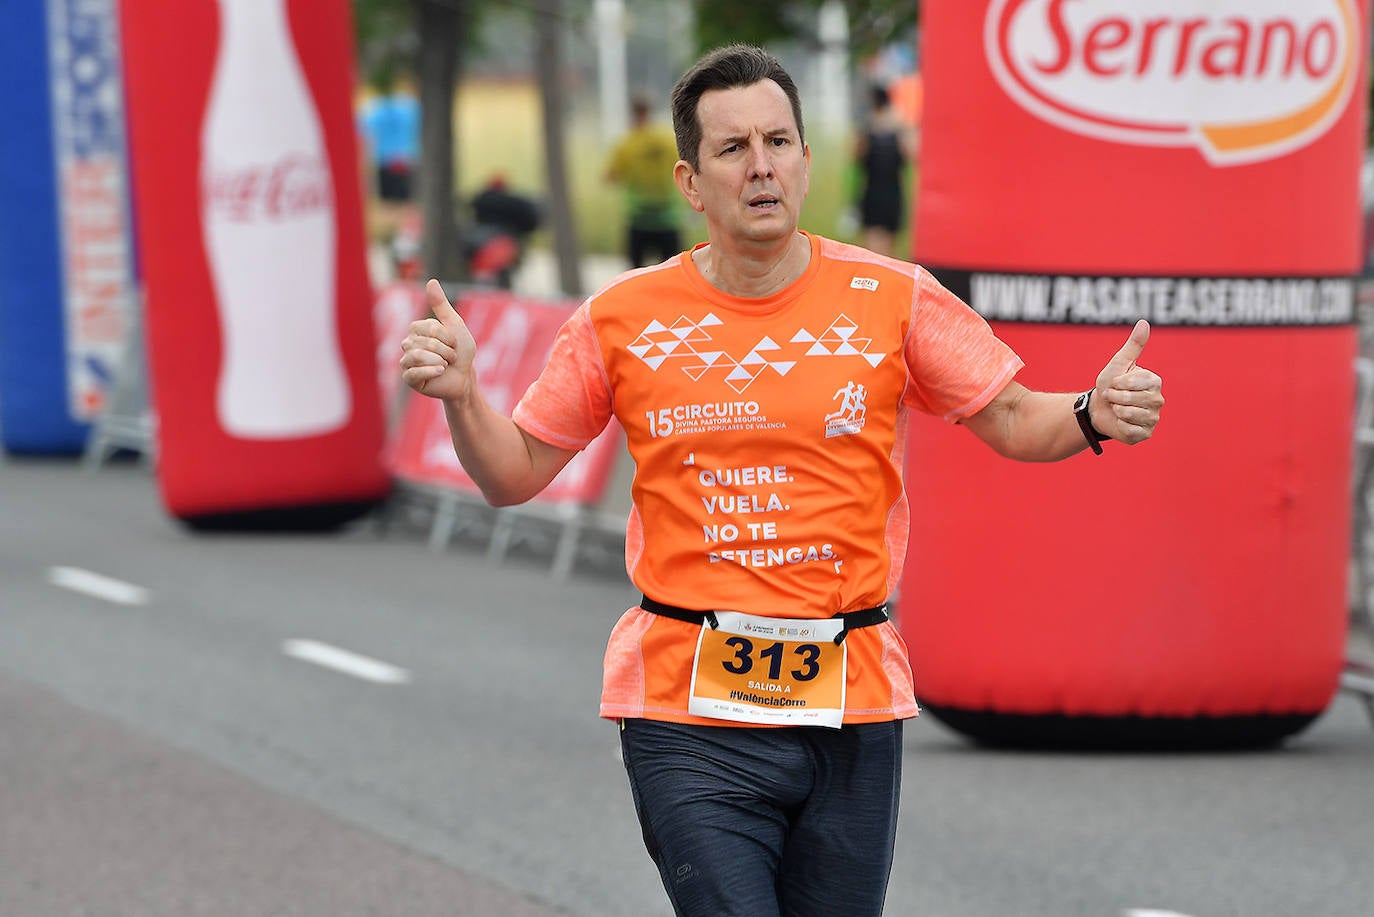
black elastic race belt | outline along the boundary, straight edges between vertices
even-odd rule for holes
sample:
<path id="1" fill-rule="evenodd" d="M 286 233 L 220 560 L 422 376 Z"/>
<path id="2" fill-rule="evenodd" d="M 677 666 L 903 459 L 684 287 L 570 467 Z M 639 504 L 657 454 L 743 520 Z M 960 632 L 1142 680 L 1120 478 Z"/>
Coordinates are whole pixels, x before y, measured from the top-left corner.
<path id="1" fill-rule="evenodd" d="M 705 622 L 715 629 L 718 625 L 714 611 L 701 611 L 663 604 L 642 595 L 640 607 L 652 613 L 692 624 L 700 624 Z M 878 606 L 835 615 L 843 621 L 843 628 L 833 641 L 838 645 L 842 643 L 849 631 L 884 623 L 890 619 L 887 603 Z"/>

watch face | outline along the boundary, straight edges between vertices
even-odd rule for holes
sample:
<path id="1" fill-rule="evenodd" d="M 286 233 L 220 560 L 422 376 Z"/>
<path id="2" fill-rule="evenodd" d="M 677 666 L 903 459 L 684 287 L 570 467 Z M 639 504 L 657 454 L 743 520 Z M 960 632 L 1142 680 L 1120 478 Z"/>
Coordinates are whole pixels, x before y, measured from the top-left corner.
<path id="1" fill-rule="evenodd" d="M 1086 392 L 1079 395 L 1074 402 L 1073 409 L 1075 412 L 1084 410 L 1088 407 L 1089 393 Z"/>

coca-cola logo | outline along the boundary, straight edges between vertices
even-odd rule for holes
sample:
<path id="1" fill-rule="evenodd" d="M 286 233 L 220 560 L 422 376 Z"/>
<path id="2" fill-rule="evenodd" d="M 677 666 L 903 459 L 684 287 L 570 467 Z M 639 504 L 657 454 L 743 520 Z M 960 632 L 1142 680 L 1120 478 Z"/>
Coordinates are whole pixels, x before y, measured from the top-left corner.
<path id="1" fill-rule="evenodd" d="M 1150 0 L 992 0 L 985 20 L 984 45 L 992 71 L 1003 91 L 1030 113 L 1065 130 L 1108 141 L 1147 146 L 1195 146 L 1213 165 L 1233 165 L 1278 157 L 1306 145 L 1324 134 L 1346 109 L 1358 74 L 1359 28 L 1355 0 Z"/>
<path id="2" fill-rule="evenodd" d="M 332 186 L 328 169 L 319 158 L 292 153 L 276 161 L 244 168 L 228 169 L 211 167 L 207 173 L 204 189 L 208 212 L 239 222 L 273 221 L 292 218 L 332 208 Z"/>

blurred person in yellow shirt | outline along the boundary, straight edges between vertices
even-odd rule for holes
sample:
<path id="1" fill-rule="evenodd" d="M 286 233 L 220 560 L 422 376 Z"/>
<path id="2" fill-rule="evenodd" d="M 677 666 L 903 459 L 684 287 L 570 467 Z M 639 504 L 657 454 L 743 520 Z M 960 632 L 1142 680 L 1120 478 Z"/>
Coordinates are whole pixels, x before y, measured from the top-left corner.
<path id="1" fill-rule="evenodd" d="M 678 191 L 672 175 L 678 157 L 674 135 L 669 129 L 651 123 L 651 103 L 647 96 L 636 95 L 632 101 L 633 125 L 613 150 L 606 172 L 607 181 L 621 185 L 625 195 L 627 231 L 626 250 L 632 267 L 637 268 L 671 258 L 682 250 L 679 228 Z"/>

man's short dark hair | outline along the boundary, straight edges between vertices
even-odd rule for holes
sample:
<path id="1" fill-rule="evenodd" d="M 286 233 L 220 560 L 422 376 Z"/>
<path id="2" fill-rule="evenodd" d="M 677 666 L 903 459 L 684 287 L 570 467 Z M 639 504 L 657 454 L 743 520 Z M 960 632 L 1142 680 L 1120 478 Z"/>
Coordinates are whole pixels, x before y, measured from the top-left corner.
<path id="1" fill-rule="evenodd" d="M 739 43 L 718 48 L 701 57 L 678 81 L 672 92 L 672 114 L 678 155 L 696 170 L 699 166 L 699 149 L 702 133 L 698 110 L 699 99 L 707 91 L 746 87 L 764 80 L 772 80 L 784 91 L 790 103 L 800 139 L 804 142 L 804 131 L 799 93 L 793 79 L 773 55 L 759 47 Z"/>

